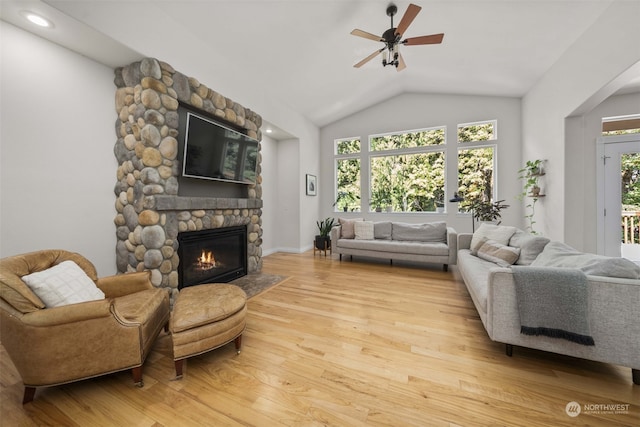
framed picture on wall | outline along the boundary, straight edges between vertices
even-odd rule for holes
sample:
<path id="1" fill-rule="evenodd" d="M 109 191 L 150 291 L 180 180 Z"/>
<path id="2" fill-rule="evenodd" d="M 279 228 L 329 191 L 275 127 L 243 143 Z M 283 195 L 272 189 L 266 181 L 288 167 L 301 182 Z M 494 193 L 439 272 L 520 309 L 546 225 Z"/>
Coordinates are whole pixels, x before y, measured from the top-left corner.
<path id="1" fill-rule="evenodd" d="M 316 196 L 317 192 L 317 187 L 316 176 L 314 175 L 306 174 L 306 195 L 315 196 Z"/>

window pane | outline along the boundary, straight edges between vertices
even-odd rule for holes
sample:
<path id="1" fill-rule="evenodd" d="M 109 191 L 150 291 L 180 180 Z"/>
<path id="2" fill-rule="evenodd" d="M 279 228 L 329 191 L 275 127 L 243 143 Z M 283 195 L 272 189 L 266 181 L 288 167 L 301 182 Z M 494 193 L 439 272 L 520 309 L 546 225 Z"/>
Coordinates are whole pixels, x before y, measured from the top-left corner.
<path id="1" fill-rule="evenodd" d="M 640 128 L 636 128 L 634 129 L 615 130 L 609 131 L 603 131 L 602 134 L 604 136 L 620 135 L 640 133 Z"/>
<path id="2" fill-rule="evenodd" d="M 354 139 L 340 140 L 336 141 L 336 154 L 348 154 L 359 153 L 361 150 L 359 137 Z"/>
<path id="3" fill-rule="evenodd" d="M 334 206 L 336 211 L 360 211 L 360 159 L 341 159 L 337 161 L 337 197 Z"/>
<path id="4" fill-rule="evenodd" d="M 640 153 L 627 153 L 621 155 L 621 177 L 622 189 L 621 193 L 622 215 L 622 256 L 632 260 L 636 260 L 640 251 Z"/>
<path id="5" fill-rule="evenodd" d="M 431 152 L 426 153 L 390 156 L 371 157 L 371 190 L 370 209 L 392 207 L 393 212 L 422 212 L 435 211 L 437 207 L 444 206 L 445 152 Z"/>
<path id="6" fill-rule="evenodd" d="M 473 200 L 483 200 L 489 202 L 493 201 L 494 185 L 493 161 L 494 151 L 494 147 L 477 148 L 458 151 L 458 192 L 463 196 L 465 200 L 459 204 L 460 210 L 467 210 Z"/>
<path id="7" fill-rule="evenodd" d="M 445 143 L 445 128 L 438 128 L 419 131 L 396 134 L 391 134 L 371 137 L 370 143 L 371 145 L 371 151 L 393 150 L 396 149 L 440 145 Z"/>
<path id="8" fill-rule="evenodd" d="M 478 141 L 495 140 L 495 122 L 490 122 L 476 124 L 462 125 L 458 125 L 458 142 L 469 142 Z"/>

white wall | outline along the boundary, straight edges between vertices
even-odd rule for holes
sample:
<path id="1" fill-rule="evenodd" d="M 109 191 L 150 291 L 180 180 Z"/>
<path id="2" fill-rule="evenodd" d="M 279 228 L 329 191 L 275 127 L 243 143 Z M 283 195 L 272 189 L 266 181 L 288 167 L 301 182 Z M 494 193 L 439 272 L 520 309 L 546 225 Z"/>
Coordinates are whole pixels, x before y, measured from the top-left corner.
<path id="1" fill-rule="evenodd" d="M 586 165 L 579 173 L 566 176 L 566 186 L 569 190 L 566 194 L 567 213 L 572 219 L 566 223 L 566 243 L 574 247 L 593 253 L 597 253 L 597 236 L 596 163 L 602 160 L 596 157 L 596 142 L 598 137 L 602 136 L 602 118 L 640 113 L 640 93 L 610 97 L 586 114 L 580 116 L 568 118 L 565 122 L 565 131 L 567 151 L 570 155 L 571 160 Z"/>
<path id="2" fill-rule="evenodd" d="M 578 235 L 591 232 L 586 221 L 579 227 L 570 224 L 574 221 L 573 212 L 575 181 L 570 177 L 582 176 L 584 170 L 594 168 L 592 160 L 578 147 L 565 143 L 565 120 L 587 101 L 640 60 L 640 27 L 637 22 L 640 15 L 640 2 L 615 1 L 591 27 L 582 35 L 526 95 L 522 102 L 523 124 L 523 160 L 546 159 L 546 170 L 547 196 L 537 210 L 536 220 L 543 234 L 553 239 L 573 242 L 577 249 L 587 249 L 582 245 L 590 245 Z M 586 198 L 595 198 L 595 191 L 583 193 Z M 601 100 L 612 94 L 613 90 Z"/>
<path id="3" fill-rule="evenodd" d="M 42 249 L 57 248 L 79 252 L 93 262 L 101 276 L 115 274 L 115 196 L 113 192 L 117 164 L 113 151 L 116 138 L 114 129 L 116 118 L 114 98 L 113 70 L 0 20 L 1 57 L 0 158 L 0 257 Z"/>
<path id="4" fill-rule="evenodd" d="M 263 230 L 262 241 L 262 252 L 263 256 L 276 252 L 277 242 L 278 237 L 275 228 L 277 225 L 277 216 L 274 211 L 278 201 L 277 183 L 278 167 L 278 160 L 277 156 L 278 150 L 278 142 L 263 133 L 261 144 L 261 159 L 262 197 L 263 205 L 261 218 Z"/>
<path id="5" fill-rule="evenodd" d="M 301 191 L 304 191 L 304 186 L 301 190 L 299 183 L 303 180 L 299 163 L 300 155 L 300 142 L 297 138 L 279 142 L 278 161 L 278 203 L 277 207 L 278 225 L 277 229 L 278 237 L 277 244 L 280 251 L 287 252 L 300 252 L 300 226 L 299 226 Z"/>
<path id="6" fill-rule="evenodd" d="M 368 143 L 368 136 L 373 134 L 446 125 L 448 142 L 446 156 L 455 159 L 457 155 L 456 133 L 458 124 L 488 120 L 497 120 L 497 196 L 511 206 L 503 211 L 502 223 L 522 227 L 524 223 L 521 205 L 516 199 L 522 188 L 516 173 L 521 167 L 521 120 L 520 99 L 499 97 L 429 94 L 404 94 L 321 128 L 321 161 L 322 173 L 320 184 L 320 218 L 331 216 L 355 216 L 369 218 L 373 220 L 392 220 L 410 222 L 419 222 L 443 220 L 460 232 L 471 232 L 471 220 L 469 214 L 456 214 L 456 204 L 447 203 L 447 214 L 425 213 L 367 213 L 368 177 L 363 175 L 362 191 L 365 213 L 335 213 L 332 205 L 335 201 L 334 182 L 334 162 L 333 145 L 335 139 L 359 136 L 364 144 Z M 456 188 L 457 171 L 454 163 L 447 161 L 448 168 L 446 198 L 451 198 Z M 364 156 L 362 162 L 368 163 L 368 159 Z"/>

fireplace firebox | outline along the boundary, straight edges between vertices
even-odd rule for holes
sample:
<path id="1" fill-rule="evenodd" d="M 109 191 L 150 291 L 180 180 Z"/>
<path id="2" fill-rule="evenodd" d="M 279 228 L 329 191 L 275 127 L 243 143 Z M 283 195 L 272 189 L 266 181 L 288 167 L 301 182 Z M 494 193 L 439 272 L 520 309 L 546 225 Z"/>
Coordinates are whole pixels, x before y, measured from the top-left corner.
<path id="1" fill-rule="evenodd" d="M 178 266 L 179 288 L 206 283 L 222 283 L 231 281 L 247 274 L 247 231 L 246 226 L 237 226 L 178 233 L 178 240 L 179 245 L 178 252 L 180 261 Z"/>

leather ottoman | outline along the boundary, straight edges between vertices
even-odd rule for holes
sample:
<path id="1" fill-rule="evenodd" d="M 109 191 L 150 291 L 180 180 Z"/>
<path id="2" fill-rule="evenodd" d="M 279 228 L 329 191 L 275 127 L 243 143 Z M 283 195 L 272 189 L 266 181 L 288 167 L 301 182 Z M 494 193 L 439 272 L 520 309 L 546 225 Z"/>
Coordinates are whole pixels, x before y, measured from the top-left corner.
<path id="1" fill-rule="evenodd" d="M 169 328 L 172 338 L 173 354 L 177 379 L 182 377 L 184 359 L 204 353 L 234 341 L 236 350 L 240 353 L 242 334 L 245 328 L 246 306 L 246 294 L 242 289 L 234 285 L 224 284 L 205 284 L 186 287 L 181 290 L 174 304 L 169 323 Z"/>

